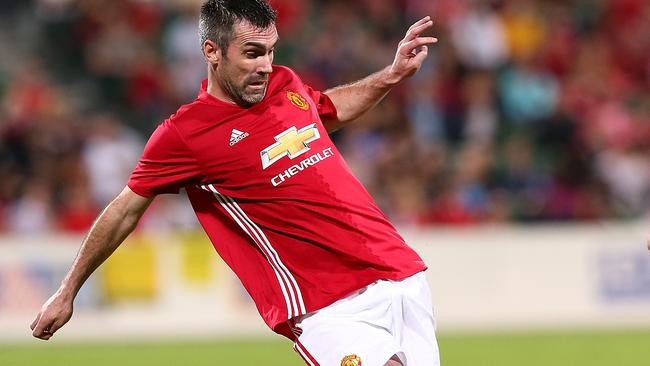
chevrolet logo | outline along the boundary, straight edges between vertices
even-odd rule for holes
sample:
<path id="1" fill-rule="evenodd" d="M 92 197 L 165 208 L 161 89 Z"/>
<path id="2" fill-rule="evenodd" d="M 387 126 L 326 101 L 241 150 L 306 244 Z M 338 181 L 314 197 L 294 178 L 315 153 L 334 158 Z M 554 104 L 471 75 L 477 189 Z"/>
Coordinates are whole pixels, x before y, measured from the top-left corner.
<path id="1" fill-rule="evenodd" d="M 280 159 L 288 155 L 291 160 L 310 150 L 309 143 L 320 138 L 320 135 L 315 123 L 298 130 L 295 126 L 274 137 L 277 142 L 263 150 L 261 154 L 263 169 L 267 168 Z"/>

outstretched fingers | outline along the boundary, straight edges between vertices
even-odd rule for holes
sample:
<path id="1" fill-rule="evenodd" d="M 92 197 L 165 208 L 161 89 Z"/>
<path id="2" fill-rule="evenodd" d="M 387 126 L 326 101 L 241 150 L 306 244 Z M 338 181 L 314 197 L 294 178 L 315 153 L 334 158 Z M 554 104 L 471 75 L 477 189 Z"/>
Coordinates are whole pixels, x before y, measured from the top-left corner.
<path id="1" fill-rule="evenodd" d="M 400 81 L 415 74 L 420 68 L 428 55 L 428 46 L 437 43 L 438 39 L 434 37 L 421 36 L 421 34 L 433 26 L 433 22 L 428 15 L 415 23 L 408 29 L 404 38 L 399 43 L 393 63 L 391 67 L 391 71 Z"/>
<path id="2" fill-rule="evenodd" d="M 414 56 L 422 52 L 422 51 L 426 51 L 426 46 L 434 44 L 439 40 L 434 37 L 419 37 L 407 42 L 403 43 L 399 49 L 399 53 L 404 56 Z M 416 52 L 417 49 L 421 52 Z"/>
<path id="3" fill-rule="evenodd" d="M 412 25 L 411 25 L 407 31 L 407 33 L 411 32 L 413 29 L 418 27 L 424 24 L 432 21 L 430 16 L 427 16 L 419 20 Z"/>
<path id="4" fill-rule="evenodd" d="M 427 16 L 414 24 L 409 28 L 404 38 L 401 43 L 406 43 L 416 38 L 425 31 L 433 26 L 433 21 Z"/>

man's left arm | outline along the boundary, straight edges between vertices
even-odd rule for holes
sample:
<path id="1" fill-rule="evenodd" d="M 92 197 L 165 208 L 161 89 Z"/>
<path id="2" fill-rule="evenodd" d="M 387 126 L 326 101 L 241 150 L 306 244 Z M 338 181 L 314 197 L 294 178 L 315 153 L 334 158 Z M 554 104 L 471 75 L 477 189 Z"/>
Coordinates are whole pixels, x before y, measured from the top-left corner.
<path id="1" fill-rule="evenodd" d="M 325 94 L 330 98 L 337 111 L 337 120 L 328 122 L 325 126 L 330 133 L 344 126 L 349 122 L 357 118 L 379 103 L 388 93 L 392 88 L 407 78 L 413 75 L 419 70 L 428 54 L 428 45 L 436 43 L 437 39 L 433 37 L 422 37 L 421 34 L 433 26 L 433 22 L 428 15 L 411 26 L 407 32 L 404 39 L 400 42 L 392 65 L 359 81 L 327 90 Z"/>

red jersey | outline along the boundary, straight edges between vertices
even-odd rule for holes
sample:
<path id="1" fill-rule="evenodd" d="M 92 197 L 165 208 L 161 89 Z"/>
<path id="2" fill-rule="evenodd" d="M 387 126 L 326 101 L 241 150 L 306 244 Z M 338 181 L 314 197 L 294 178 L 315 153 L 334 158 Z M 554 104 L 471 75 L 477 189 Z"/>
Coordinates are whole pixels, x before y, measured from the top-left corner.
<path id="1" fill-rule="evenodd" d="M 207 93 L 205 80 L 197 99 L 163 122 L 150 137 L 140 161 L 127 184 L 137 194 L 148 197 L 165 193 L 178 193 L 180 188 L 185 188 L 199 220 L 218 253 L 236 274 L 254 301 L 263 319 L 274 331 L 292 338 L 287 320 L 319 309 L 379 279 L 399 280 L 426 269 L 422 260 L 404 241 L 378 208 L 369 194 L 353 175 L 329 137 L 322 122 L 336 118 L 336 108 L 328 97 L 304 84 L 294 72 L 286 67 L 274 66 L 264 100 L 247 109 L 220 100 Z"/>

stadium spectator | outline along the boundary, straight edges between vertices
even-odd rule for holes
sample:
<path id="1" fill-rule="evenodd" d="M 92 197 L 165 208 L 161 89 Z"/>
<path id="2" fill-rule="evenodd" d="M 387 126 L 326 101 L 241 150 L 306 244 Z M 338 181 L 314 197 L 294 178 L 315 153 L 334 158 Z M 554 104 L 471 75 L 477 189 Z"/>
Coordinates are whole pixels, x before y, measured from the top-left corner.
<path id="1" fill-rule="evenodd" d="M 502 0 L 478 1 L 463 0 L 311 1 L 276 0 L 282 37 L 277 62 L 293 66 L 313 87 L 322 88 L 357 78 L 386 64 L 391 45 L 400 38 L 401 31 L 417 14 L 433 14 L 441 43 L 432 53 L 432 64 L 408 86 L 395 91 L 394 96 L 349 130 L 341 131 L 335 138 L 351 165 L 382 208 L 398 221 L 409 224 L 436 223 L 477 223 L 498 221 L 591 220 L 634 217 L 647 212 L 650 205 L 650 92 L 650 3 L 640 0 L 577 2 Z M 180 103 L 192 100 L 204 66 L 195 49 L 196 3 L 182 0 L 161 2 L 80 0 L 42 0 L 9 5 L 1 11 L 0 60 L 0 213 L 0 230 L 9 230 L 8 207 L 15 207 L 29 187 L 40 181 L 49 186 L 48 211 L 58 213 L 67 193 L 62 183 L 86 176 L 93 182 L 102 181 L 94 170 L 107 160 L 86 162 L 80 174 L 60 173 L 62 162 L 83 161 L 95 144 L 91 111 L 114 113 L 118 121 L 145 136 Z M 494 159 L 470 185 L 463 166 L 476 143 Z M 101 158 L 123 160 L 121 170 L 133 169 L 139 150 L 131 160 L 111 154 L 129 155 L 115 149 Z M 416 146 L 398 160 L 384 158 L 393 146 Z M 405 170 L 404 166 L 423 171 L 404 176 L 404 184 L 384 177 Z M 31 28 L 15 26 L 20 16 L 34 18 Z M 111 195 L 94 192 L 93 204 L 99 205 Z M 408 194 L 408 204 L 397 199 L 407 186 L 414 187 Z M 45 151 L 54 158 L 41 160 Z M 61 226 L 47 224 L 45 231 Z"/>
<path id="2" fill-rule="evenodd" d="M 96 116 L 89 121 L 87 126 L 88 132 L 86 143 L 82 152 L 83 160 L 88 176 L 92 196 L 97 205 L 104 206 L 123 188 L 123 181 L 128 178 L 133 168 L 133 161 L 138 159 L 144 145 L 139 138 L 119 124 L 111 115 L 104 114 Z"/>

